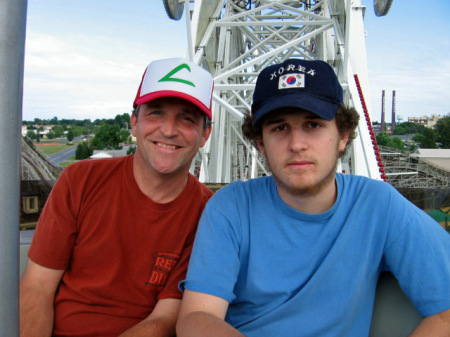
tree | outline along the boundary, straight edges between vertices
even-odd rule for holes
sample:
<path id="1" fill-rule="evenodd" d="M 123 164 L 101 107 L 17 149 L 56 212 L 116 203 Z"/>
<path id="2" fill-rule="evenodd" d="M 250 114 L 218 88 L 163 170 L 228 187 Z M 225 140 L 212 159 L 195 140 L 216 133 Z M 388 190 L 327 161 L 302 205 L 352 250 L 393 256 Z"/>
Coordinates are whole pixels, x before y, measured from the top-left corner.
<path id="1" fill-rule="evenodd" d="M 376 137 L 377 143 L 378 145 L 385 146 L 389 146 L 390 141 L 390 137 L 389 136 L 385 131 L 382 131 L 378 133 Z"/>
<path id="2" fill-rule="evenodd" d="M 424 133 L 425 138 L 424 139 L 421 144 L 421 146 L 422 148 L 433 149 L 437 148 L 436 139 L 437 135 L 435 131 L 432 129 L 427 128 Z"/>
<path id="3" fill-rule="evenodd" d="M 437 135 L 437 141 L 441 143 L 442 145 L 441 147 L 446 149 L 450 149 L 450 114 L 445 117 L 439 120 L 436 125 L 435 128 Z"/>
<path id="4" fill-rule="evenodd" d="M 134 154 L 136 151 L 136 147 L 134 146 L 130 146 L 127 151 L 127 155 L 132 154 Z"/>
<path id="5" fill-rule="evenodd" d="M 391 147 L 402 150 L 405 150 L 405 146 L 403 140 L 401 138 L 397 137 L 393 137 L 391 140 L 390 145 Z"/>
<path id="6" fill-rule="evenodd" d="M 118 125 L 103 124 L 99 128 L 94 137 L 92 141 L 92 146 L 96 149 L 103 149 L 111 147 L 115 149 L 119 148 L 120 139 L 120 135 L 119 133 L 120 129 Z"/>
<path id="7" fill-rule="evenodd" d="M 62 137 L 63 134 L 65 130 L 64 126 L 60 125 L 57 125 L 53 127 L 52 130 L 54 132 L 55 136 L 55 138 L 59 138 Z"/>
<path id="8" fill-rule="evenodd" d="M 47 135 L 48 140 L 49 139 L 53 139 L 56 138 L 55 133 L 51 130 L 50 130 Z"/>
<path id="9" fill-rule="evenodd" d="M 93 150 L 84 142 L 78 144 L 76 149 L 75 158 L 75 159 L 80 160 L 88 158 L 93 154 Z"/>
<path id="10" fill-rule="evenodd" d="M 74 134 L 72 130 L 70 128 L 67 133 L 67 138 L 68 142 L 72 142 L 74 137 Z"/>
<path id="11" fill-rule="evenodd" d="M 31 140 L 35 140 L 36 138 L 36 133 L 33 131 L 29 130 L 28 132 L 27 130 L 26 137 L 27 137 Z"/>

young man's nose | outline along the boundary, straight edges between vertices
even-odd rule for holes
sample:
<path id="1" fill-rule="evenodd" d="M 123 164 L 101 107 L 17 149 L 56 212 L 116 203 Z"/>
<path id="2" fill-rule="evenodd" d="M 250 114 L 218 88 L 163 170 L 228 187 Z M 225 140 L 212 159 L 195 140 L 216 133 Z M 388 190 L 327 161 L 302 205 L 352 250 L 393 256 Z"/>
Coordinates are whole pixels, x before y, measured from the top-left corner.
<path id="1" fill-rule="evenodd" d="M 306 135 L 298 129 L 293 129 L 290 136 L 289 145 L 289 149 L 292 151 L 301 151 L 307 149 L 308 145 L 308 143 Z"/>

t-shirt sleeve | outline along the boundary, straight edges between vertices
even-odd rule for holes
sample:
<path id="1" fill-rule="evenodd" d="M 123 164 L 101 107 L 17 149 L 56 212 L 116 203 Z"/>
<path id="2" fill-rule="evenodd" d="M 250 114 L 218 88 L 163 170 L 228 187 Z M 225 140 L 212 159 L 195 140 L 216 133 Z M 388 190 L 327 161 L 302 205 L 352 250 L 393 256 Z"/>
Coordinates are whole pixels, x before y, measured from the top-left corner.
<path id="1" fill-rule="evenodd" d="M 450 308 L 450 235 L 428 215 L 405 199 L 401 198 L 391 209 L 395 212 L 389 225 L 390 230 L 386 244 L 384 256 L 385 269 L 390 270 L 399 281 L 401 287 L 414 304 L 417 309 L 422 316 L 428 316 L 441 312 Z"/>
<path id="2" fill-rule="evenodd" d="M 73 201 L 71 198 L 70 188 L 65 171 L 64 171 L 55 184 L 46 202 L 38 222 L 28 254 L 29 258 L 36 263 L 42 266 L 53 269 L 65 269 L 68 264 L 76 237 L 76 221 L 73 209 Z"/>
<path id="3" fill-rule="evenodd" d="M 230 302 L 236 297 L 233 292 L 240 266 L 239 257 L 239 247 L 241 239 L 241 232 L 238 219 L 238 212 L 234 195 L 232 189 L 228 188 L 223 188 L 212 197 L 203 212 L 195 240 L 187 275 L 186 280 L 180 283 L 180 290 L 187 289 L 220 297 Z"/>

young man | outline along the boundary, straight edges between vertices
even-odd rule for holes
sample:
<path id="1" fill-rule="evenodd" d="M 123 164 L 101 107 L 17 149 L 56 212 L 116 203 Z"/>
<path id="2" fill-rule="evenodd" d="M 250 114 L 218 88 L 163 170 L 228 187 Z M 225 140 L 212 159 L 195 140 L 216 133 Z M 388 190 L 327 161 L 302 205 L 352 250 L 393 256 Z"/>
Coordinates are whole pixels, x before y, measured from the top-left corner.
<path id="1" fill-rule="evenodd" d="M 84 161 L 67 167 L 55 185 L 40 218 L 29 252 L 30 260 L 20 284 L 21 336 L 173 336 L 182 293 L 178 289 L 178 284 L 185 276 L 194 236 L 201 213 L 212 192 L 189 173 L 190 163 L 200 147 L 204 145 L 211 132 L 211 104 L 213 80 L 210 74 L 200 67 L 184 59 L 166 59 L 153 62 L 146 69 L 136 97 L 131 122 L 133 135 L 137 137 L 137 149 L 135 155 L 113 159 Z"/>
<path id="2" fill-rule="evenodd" d="M 436 222 L 405 199 L 390 184 L 361 177 L 335 173 L 338 159 L 354 137 L 358 118 L 356 110 L 344 107 L 342 89 L 331 67 L 324 62 L 292 59 L 264 69 L 258 77 L 254 94 L 251 115 L 246 117 L 243 128 L 244 135 L 253 141 L 264 155 L 273 175 L 243 182 L 234 182 L 217 192 L 207 205 L 201 219 L 186 279 L 180 286 L 185 290 L 177 326 L 177 336 L 335 336 L 368 336 L 377 282 L 381 270 L 392 271 L 421 314 L 426 317 L 412 335 L 450 336 L 450 237 Z"/>

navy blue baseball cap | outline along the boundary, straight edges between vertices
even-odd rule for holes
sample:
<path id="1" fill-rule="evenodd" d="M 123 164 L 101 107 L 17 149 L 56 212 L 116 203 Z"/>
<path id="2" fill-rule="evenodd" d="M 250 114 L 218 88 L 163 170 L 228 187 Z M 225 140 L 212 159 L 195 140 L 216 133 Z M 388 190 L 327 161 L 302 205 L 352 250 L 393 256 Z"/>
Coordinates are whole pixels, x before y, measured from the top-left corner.
<path id="1" fill-rule="evenodd" d="M 253 126 L 264 116 L 268 113 L 276 109 L 292 107 L 297 108 L 301 108 L 310 111 L 327 120 L 332 120 L 335 116 L 337 110 L 343 101 L 343 90 L 331 66 L 324 61 L 316 60 L 289 59 L 279 64 L 272 65 L 262 70 L 257 79 L 251 109 L 251 113 L 254 117 Z"/>

